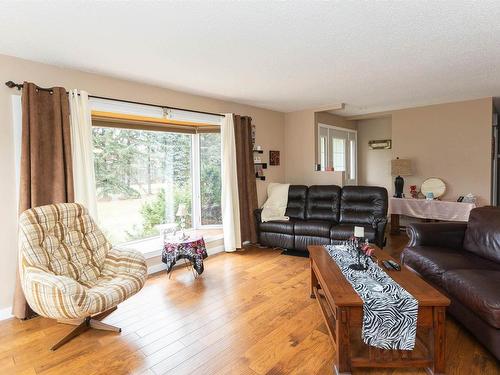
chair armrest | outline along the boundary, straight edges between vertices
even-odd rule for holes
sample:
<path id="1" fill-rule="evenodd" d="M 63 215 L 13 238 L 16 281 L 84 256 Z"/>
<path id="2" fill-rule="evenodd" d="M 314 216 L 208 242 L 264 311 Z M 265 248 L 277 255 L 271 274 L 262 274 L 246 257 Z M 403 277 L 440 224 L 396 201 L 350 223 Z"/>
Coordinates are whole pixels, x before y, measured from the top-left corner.
<path id="1" fill-rule="evenodd" d="M 262 222 L 261 217 L 262 212 L 262 208 L 259 208 L 254 210 L 254 215 L 256 224 L 260 223 Z"/>
<path id="2" fill-rule="evenodd" d="M 28 267 L 30 266 L 24 268 L 23 272 L 23 276 L 26 283 L 37 283 L 45 287 L 58 289 L 61 292 L 65 294 L 77 294 L 84 290 L 78 282 L 71 278 L 64 276 L 59 276 L 36 267 Z"/>
<path id="3" fill-rule="evenodd" d="M 120 249 L 112 248 L 108 253 L 105 259 L 102 271 L 103 274 L 126 273 L 130 273 L 142 276 L 147 275 L 147 265 L 143 254 L 138 251 L 131 249 Z"/>
<path id="4" fill-rule="evenodd" d="M 81 307 L 87 296 L 86 289 L 74 279 L 64 276 L 59 276 L 36 267 L 28 267 L 23 268 L 23 290 L 30 305 L 36 312 L 43 316 L 57 319 L 64 318 L 70 319 L 85 316 L 84 310 Z"/>
<path id="5" fill-rule="evenodd" d="M 420 246 L 435 246 L 456 249 L 462 249 L 467 223 L 457 223 L 413 223 L 408 225 L 406 231 L 410 239 L 407 247 Z"/>

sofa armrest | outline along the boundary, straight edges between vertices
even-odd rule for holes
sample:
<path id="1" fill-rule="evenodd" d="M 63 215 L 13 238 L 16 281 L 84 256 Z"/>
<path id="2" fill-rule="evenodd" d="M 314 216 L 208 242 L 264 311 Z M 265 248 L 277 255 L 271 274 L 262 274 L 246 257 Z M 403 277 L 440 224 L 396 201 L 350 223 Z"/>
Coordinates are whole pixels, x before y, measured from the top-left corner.
<path id="1" fill-rule="evenodd" d="M 449 223 L 413 223 L 408 225 L 406 231 L 410 239 L 407 247 L 418 246 L 436 246 L 455 249 L 462 249 L 467 223 Z"/>
<path id="2" fill-rule="evenodd" d="M 262 222 L 261 218 L 262 208 L 259 208 L 254 210 L 255 223 L 258 224 Z"/>
<path id="3" fill-rule="evenodd" d="M 381 226 L 385 226 L 387 223 L 387 217 L 376 217 L 372 223 L 372 227 L 375 228 L 380 228 Z"/>
<path id="4" fill-rule="evenodd" d="M 375 242 L 378 247 L 382 249 L 384 247 L 385 243 L 385 230 L 387 222 L 387 217 L 378 217 L 373 221 L 372 226 L 376 231 L 376 237 Z"/>

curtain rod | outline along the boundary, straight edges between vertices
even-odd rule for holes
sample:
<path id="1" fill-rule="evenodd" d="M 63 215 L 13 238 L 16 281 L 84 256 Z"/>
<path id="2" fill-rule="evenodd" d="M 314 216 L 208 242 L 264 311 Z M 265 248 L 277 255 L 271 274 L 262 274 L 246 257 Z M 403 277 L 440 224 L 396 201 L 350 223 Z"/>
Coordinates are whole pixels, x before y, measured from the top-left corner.
<path id="1" fill-rule="evenodd" d="M 101 96 L 89 95 L 90 98 L 100 99 L 107 100 L 123 102 L 133 104 L 143 105 L 147 106 L 185 111 L 196 113 L 211 115 L 222 117 L 226 116 L 220 113 L 216 113 L 194 110 L 189 109 L 160 105 L 154 104 L 128 100 L 105 97 Z M 9 82 L 5 82 L 5 85 L 10 88 L 17 88 L 18 90 L 22 90 L 24 84 L 18 84 L 12 81 L 7 81 Z M 39 90 L 46 91 L 51 91 L 51 88 L 43 88 L 37 86 Z"/>

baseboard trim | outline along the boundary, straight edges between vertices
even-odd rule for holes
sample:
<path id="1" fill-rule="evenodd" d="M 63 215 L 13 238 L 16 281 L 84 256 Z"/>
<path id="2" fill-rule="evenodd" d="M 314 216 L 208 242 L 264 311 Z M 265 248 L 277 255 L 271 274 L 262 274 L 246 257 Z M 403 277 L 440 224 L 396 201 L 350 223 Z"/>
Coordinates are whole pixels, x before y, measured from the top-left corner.
<path id="1" fill-rule="evenodd" d="M 148 267 L 148 272 L 147 270 L 148 275 L 150 275 L 166 270 L 166 264 L 162 263 L 155 264 Z"/>
<path id="2" fill-rule="evenodd" d="M 215 247 L 209 248 L 207 249 L 207 253 L 209 256 L 212 255 L 222 252 L 224 252 L 224 245 L 220 245 Z"/>
<path id="3" fill-rule="evenodd" d="M 8 308 L 0 309 L 0 321 L 3 320 L 5 320 L 13 317 L 12 312 L 12 307 L 6 307 Z"/>

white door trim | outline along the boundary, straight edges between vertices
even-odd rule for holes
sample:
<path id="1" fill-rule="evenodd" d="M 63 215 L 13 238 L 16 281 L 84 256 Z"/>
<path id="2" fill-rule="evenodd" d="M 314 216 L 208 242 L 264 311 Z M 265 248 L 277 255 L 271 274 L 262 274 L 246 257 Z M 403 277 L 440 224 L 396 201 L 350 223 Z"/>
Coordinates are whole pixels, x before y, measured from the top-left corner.
<path id="1" fill-rule="evenodd" d="M 338 130 L 350 132 L 357 133 L 357 130 L 348 128 L 341 127 L 330 125 L 325 124 L 321 123 L 318 123 L 318 126 L 321 127 Z"/>
<path id="2" fill-rule="evenodd" d="M 317 157 L 320 158 L 320 139 L 319 130 L 320 128 L 327 129 L 335 130 L 344 132 L 354 134 L 355 148 L 355 154 L 354 152 L 355 160 L 354 164 L 355 170 L 355 179 L 353 180 L 349 179 L 350 163 L 351 165 L 350 155 L 345 154 L 346 160 L 346 171 L 344 171 L 343 184 L 355 182 L 353 183 L 357 185 L 358 181 L 358 143 L 357 130 L 353 129 L 345 128 L 337 126 L 318 123 L 318 133 L 317 137 L 318 153 Z M 332 157 L 330 147 L 330 140 L 328 140 L 327 145 L 327 153 L 328 163 L 333 163 L 329 158 Z M 346 139 L 346 143 L 348 143 L 350 139 Z M 350 151 L 350 144 L 348 150 Z"/>

